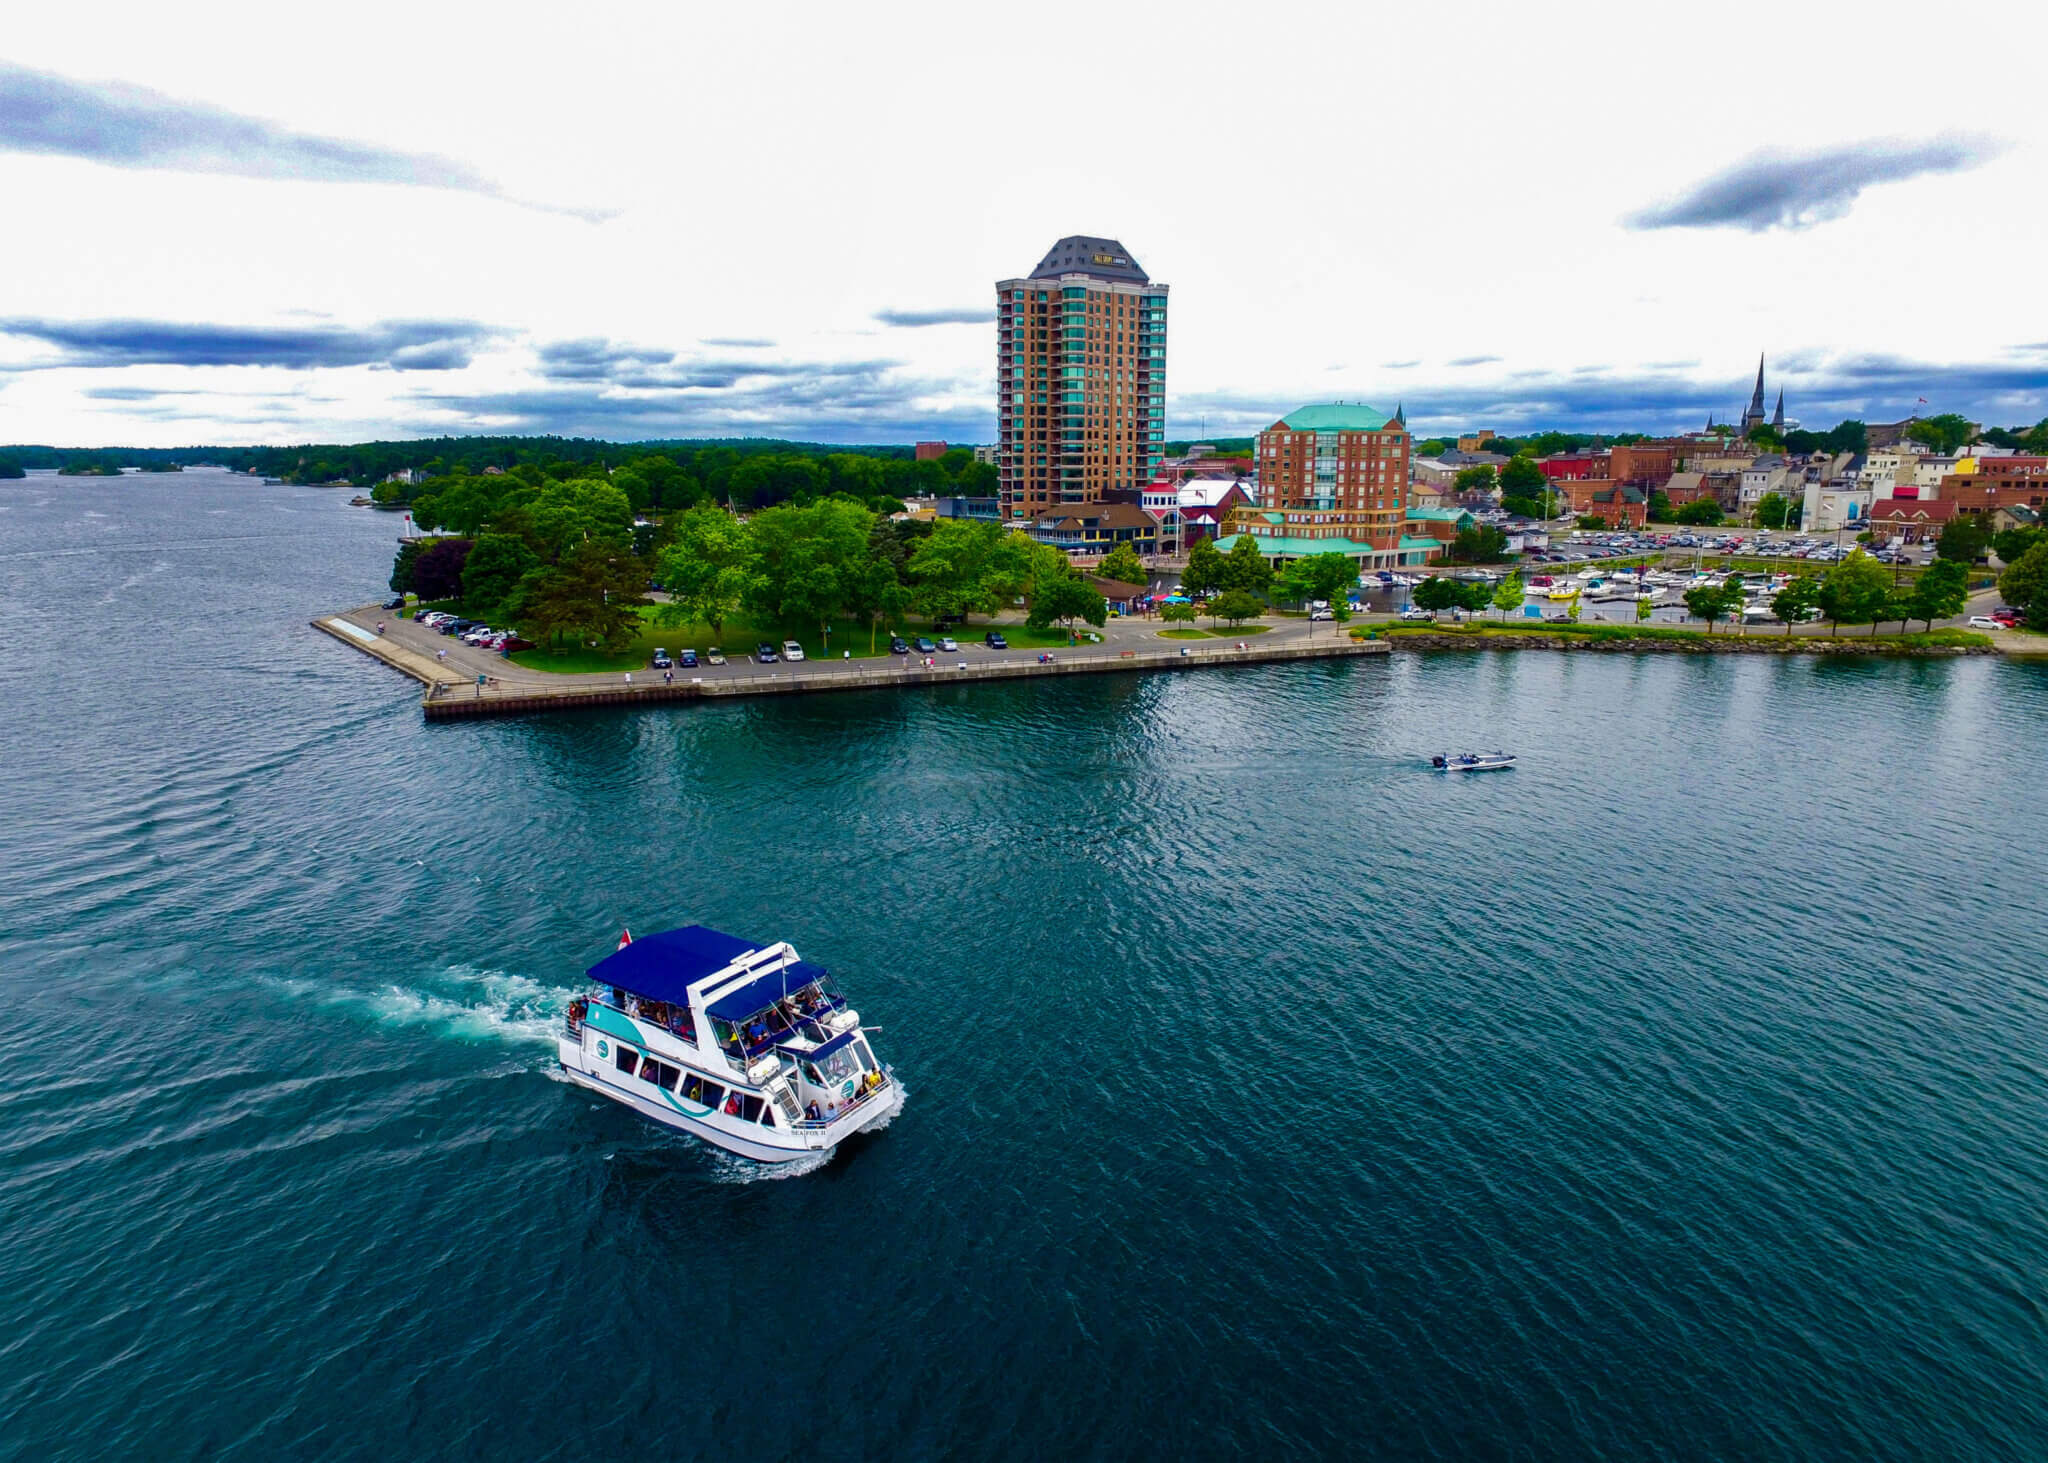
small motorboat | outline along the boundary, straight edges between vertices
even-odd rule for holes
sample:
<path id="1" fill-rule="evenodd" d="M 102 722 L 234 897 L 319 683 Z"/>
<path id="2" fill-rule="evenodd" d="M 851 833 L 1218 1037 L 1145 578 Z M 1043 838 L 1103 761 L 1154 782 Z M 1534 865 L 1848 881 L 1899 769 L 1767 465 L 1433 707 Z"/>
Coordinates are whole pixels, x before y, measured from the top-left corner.
<path id="1" fill-rule="evenodd" d="M 1437 754 L 1431 758 L 1432 769 L 1442 772 L 1472 772 L 1508 769 L 1516 764 L 1516 756 L 1500 750 L 1487 753 Z"/>

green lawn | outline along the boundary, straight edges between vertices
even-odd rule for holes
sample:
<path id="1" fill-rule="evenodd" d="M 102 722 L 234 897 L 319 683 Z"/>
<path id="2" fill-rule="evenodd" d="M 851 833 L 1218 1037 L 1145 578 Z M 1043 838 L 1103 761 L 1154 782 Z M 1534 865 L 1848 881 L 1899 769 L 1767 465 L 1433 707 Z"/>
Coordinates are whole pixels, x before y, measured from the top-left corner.
<path id="1" fill-rule="evenodd" d="M 729 620 L 718 634 L 705 625 L 664 627 L 652 624 L 652 608 L 640 611 L 643 623 L 640 632 L 615 652 L 585 646 L 559 649 L 546 647 L 513 653 L 512 662 L 528 669 L 567 674 L 629 671 L 647 667 L 656 646 L 675 654 L 688 647 L 703 655 L 712 645 L 721 645 L 731 660 L 751 659 L 758 642 L 769 641 L 780 651 L 784 641 L 794 639 L 803 647 L 807 660 L 888 658 L 890 629 L 877 626 L 870 651 L 870 634 L 864 626 L 835 623 L 828 643 L 817 627 L 758 626 L 749 620 Z M 1026 626 L 976 621 L 949 631 L 963 648 L 980 644 L 989 628 L 999 629 L 1011 647 L 1028 649 L 1065 647 L 1068 632 L 1055 628 L 1039 632 Z M 921 633 L 939 639 L 927 621 L 910 621 L 897 628 L 907 640 Z"/>
<path id="2" fill-rule="evenodd" d="M 1380 633 L 1390 636 L 1418 634 L 1448 634 L 1485 637 L 1503 635 L 1550 634 L 1598 640 L 1678 640 L 1704 637 L 1705 629 L 1643 623 L 1622 625 L 1549 621 L 1521 623 L 1501 622 L 1429 625 L 1410 623 L 1375 626 Z M 1794 645 L 1811 641 L 1875 639 L 1879 644 L 1896 648 L 1985 646 L 1992 643 L 1987 636 L 1963 629 L 1947 628 L 1903 634 L 1881 630 L 1873 637 L 1868 626 L 1843 627 L 1840 636 L 1832 636 L 1817 625 L 1787 636 L 1784 626 L 1747 627 L 1740 638 L 1779 641 L 1789 639 Z M 1736 631 L 1724 622 L 1714 629 L 1716 638 L 1736 638 Z"/>
<path id="3" fill-rule="evenodd" d="M 1184 640 L 1194 640 L 1210 638 L 1221 638 L 1216 633 L 1198 628 L 1183 626 L 1161 630 L 1157 632 L 1161 638 Z"/>

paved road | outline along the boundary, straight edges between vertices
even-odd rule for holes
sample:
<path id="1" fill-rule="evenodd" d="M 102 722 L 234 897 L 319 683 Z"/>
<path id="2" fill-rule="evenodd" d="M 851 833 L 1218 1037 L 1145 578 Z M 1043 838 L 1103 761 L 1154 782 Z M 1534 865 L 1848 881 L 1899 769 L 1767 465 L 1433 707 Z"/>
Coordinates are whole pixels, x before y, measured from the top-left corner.
<path id="1" fill-rule="evenodd" d="M 366 606 L 337 616 L 411 654 L 415 665 L 432 663 L 452 686 L 473 686 L 479 674 L 492 678 L 491 694 L 508 695 L 573 688 L 623 686 L 627 672 L 562 674 L 525 669 L 495 652 L 476 649 L 390 613 Z M 889 671 L 922 658 L 901 656 L 763 664 L 735 652 L 724 667 L 706 665 L 673 671 L 676 683 L 771 677 L 787 681 L 841 676 L 864 667 Z M 1051 651 L 1060 660 L 1114 660 L 1131 649 L 1161 650 L 1181 644 L 1216 647 L 1232 643 L 1229 629 L 1220 630 L 1221 639 L 1189 642 L 1162 639 L 1160 620 L 1112 618 L 1100 633 L 1102 640 Z M 940 653 L 931 657 L 939 669 L 952 664 L 1033 663 L 1045 652 L 1035 649 L 992 650 L 979 641 L 986 630 L 1021 623 L 1013 614 L 976 625 L 957 653 Z M 1264 633 L 1244 638 L 1264 646 L 1339 639 L 1350 627 L 1278 617 Z M 631 672 L 634 684 L 663 684 L 663 673 L 645 667 Z"/>

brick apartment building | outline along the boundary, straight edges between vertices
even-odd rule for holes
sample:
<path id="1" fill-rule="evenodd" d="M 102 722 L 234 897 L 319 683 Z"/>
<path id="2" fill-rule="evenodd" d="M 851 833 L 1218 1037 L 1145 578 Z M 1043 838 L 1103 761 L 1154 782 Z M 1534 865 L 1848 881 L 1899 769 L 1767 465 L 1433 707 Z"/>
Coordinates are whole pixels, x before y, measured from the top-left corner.
<path id="1" fill-rule="evenodd" d="M 1956 503 L 1960 512 L 1987 513 L 2003 507 L 2024 506 L 2038 510 L 2048 505 L 2048 456 L 1977 457 L 1974 472 L 1946 474 L 1939 482 L 1939 498 Z"/>
<path id="2" fill-rule="evenodd" d="M 1135 492 L 1152 479 L 1163 452 L 1168 286 L 1153 282 L 1120 242 L 1072 235 L 1058 241 L 1030 276 L 997 283 L 999 491 L 1005 522 L 1036 521 L 1057 508 L 1101 503 L 1112 490 Z"/>
<path id="3" fill-rule="evenodd" d="M 1347 539 L 1390 554 L 1399 551 L 1412 442 L 1399 409 L 1392 417 L 1362 404 L 1333 403 L 1300 407 L 1259 434 L 1256 447 L 1262 508 L 1281 515 L 1285 536 L 1302 539 Z"/>

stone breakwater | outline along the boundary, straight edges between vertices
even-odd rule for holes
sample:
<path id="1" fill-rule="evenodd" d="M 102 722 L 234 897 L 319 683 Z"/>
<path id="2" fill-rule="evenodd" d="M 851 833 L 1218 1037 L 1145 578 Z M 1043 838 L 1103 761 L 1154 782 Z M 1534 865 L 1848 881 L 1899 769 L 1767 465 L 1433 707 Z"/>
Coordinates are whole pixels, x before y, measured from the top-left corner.
<path id="1" fill-rule="evenodd" d="M 1534 650 L 1568 652 L 1651 654 L 1795 654 L 1936 657 L 1999 654 L 1995 646 L 1913 645 L 1891 640 L 1851 636 L 1839 638 L 1746 636 L 1620 637 L 1504 633 L 1500 634 L 1403 634 L 1386 637 L 1396 651 Z"/>

